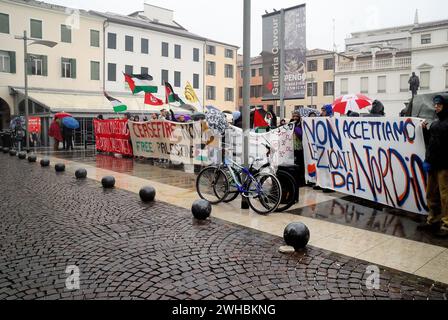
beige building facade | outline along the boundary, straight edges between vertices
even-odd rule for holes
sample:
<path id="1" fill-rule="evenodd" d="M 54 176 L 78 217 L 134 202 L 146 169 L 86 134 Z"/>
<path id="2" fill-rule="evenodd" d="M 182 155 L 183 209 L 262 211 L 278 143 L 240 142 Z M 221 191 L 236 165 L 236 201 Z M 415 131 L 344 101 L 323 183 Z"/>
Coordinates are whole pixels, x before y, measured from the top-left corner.
<path id="1" fill-rule="evenodd" d="M 45 110 L 35 110 L 39 107 L 33 101 L 33 91 L 41 91 L 50 90 L 54 93 L 72 91 L 102 92 L 103 32 L 103 19 L 81 10 L 74 10 L 54 5 L 40 3 L 35 1 L 17 1 L 0 0 L 0 98 L 1 128 L 7 127 L 10 116 L 24 110 L 23 96 L 24 82 L 24 42 L 15 38 L 15 36 L 22 36 L 25 30 L 29 38 L 54 41 L 58 44 L 52 48 L 36 44 L 28 44 L 28 86 L 30 93 L 30 114 L 45 113 Z"/>
<path id="2" fill-rule="evenodd" d="M 210 105 L 218 108 L 223 111 L 235 111 L 237 104 L 237 53 L 238 47 L 214 41 L 208 40 L 205 45 L 204 72 L 205 76 L 204 91 L 204 96 L 205 106 Z"/>

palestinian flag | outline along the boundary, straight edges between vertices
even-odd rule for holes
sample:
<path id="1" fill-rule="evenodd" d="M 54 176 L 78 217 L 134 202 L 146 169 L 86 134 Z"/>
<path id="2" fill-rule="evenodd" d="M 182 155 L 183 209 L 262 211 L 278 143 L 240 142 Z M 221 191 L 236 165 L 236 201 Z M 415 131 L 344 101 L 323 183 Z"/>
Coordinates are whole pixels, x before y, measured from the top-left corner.
<path id="1" fill-rule="evenodd" d="M 166 104 L 177 102 L 182 103 L 180 104 L 185 104 L 179 97 L 177 94 L 175 94 L 173 89 L 171 85 L 167 82 L 165 82 L 166 100 Z"/>
<path id="2" fill-rule="evenodd" d="M 151 84 L 153 77 L 147 74 L 136 75 L 132 75 L 124 74 L 125 78 L 125 80 L 128 84 L 133 94 L 135 94 L 144 91 L 142 92 L 149 93 L 157 93 L 158 89 L 158 87 Z"/>
<path id="3" fill-rule="evenodd" d="M 254 115 L 254 127 L 255 129 L 260 128 L 268 128 L 269 126 L 269 125 L 265 120 L 263 116 L 261 115 L 260 111 L 256 109 Z"/>
<path id="4" fill-rule="evenodd" d="M 157 106 L 161 106 L 165 104 L 164 103 L 161 99 L 159 99 L 152 94 L 150 93 L 146 93 L 145 96 L 145 105 Z"/>
<path id="5" fill-rule="evenodd" d="M 104 91 L 104 96 L 110 101 L 113 106 L 114 112 L 118 113 L 127 111 L 127 106 L 123 103 L 117 99 L 114 98 L 110 96 L 105 92 Z"/>

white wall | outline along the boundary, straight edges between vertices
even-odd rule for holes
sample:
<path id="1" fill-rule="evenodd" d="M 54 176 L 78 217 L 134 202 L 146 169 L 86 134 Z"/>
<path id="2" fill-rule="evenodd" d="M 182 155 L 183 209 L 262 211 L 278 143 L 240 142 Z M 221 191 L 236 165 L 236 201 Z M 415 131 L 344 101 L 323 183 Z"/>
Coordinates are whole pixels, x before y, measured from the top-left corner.
<path id="1" fill-rule="evenodd" d="M 448 28 L 443 28 L 445 29 L 422 31 L 414 34 L 412 39 L 414 47 L 412 54 L 412 69 L 418 76 L 421 71 L 430 71 L 430 86 L 429 90 L 421 90 L 420 93 L 429 93 L 442 91 L 446 91 L 448 87 L 446 80 L 446 74 L 448 67 Z M 431 44 L 421 44 L 421 34 L 431 34 Z M 428 68 L 418 68 L 425 64 L 433 67 Z"/>
<path id="2" fill-rule="evenodd" d="M 203 51 L 204 43 L 201 41 L 163 33 L 112 23 L 106 28 L 106 61 L 105 65 L 106 71 L 106 80 L 108 79 L 108 63 L 113 63 L 117 64 L 117 82 L 106 81 L 106 88 L 109 92 L 129 93 L 130 91 L 125 86 L 124 76 L 122 74 L 125 70 L 125 65 L 132 65 L 134 68 L 134 74 L 140 74 L 141 67 L 148 67 L 150 75 L 154 77 L 153 84 L 159 86 L 158 97 L 163 98 L 165 93 L 164 88 L 161 84 L 161 69 L 169 70 L 169 81 L 178 95 L 183 96 L 186 83 L 188 80 L 193 86 L 193 74 L 199 74 L 200 85 L 200 89 L 195 91 L 200 99 L 203 95 Z M 117 49 L 107 49 L 107 33 L 117 33 Z M 129 52 L 125 51 L 125 35 L 134 37 L 134 52 Z M 141 38 L 145 38 L 149 40 L 149 54 L 141 54 Z M 174 87 L 174 71 L 181 72 L 181 88 Z M 162 57 L 162 42 L 169 42 L 169 57 Z M 181 59 L 174 59 L 174 44 L 181 45 Z M 199 62 L 193 62 L 193 48 L 198 48 L 200 51 L 200 57 Z"/>
<path id="3" fill-rule="evenodd" d="M 400 75 L 404 74 L 410 77 L 410 70 L 396 70 L 398 71 L 378 72 L 374 72 L 362 74 L 358 74 L 336 75 L 335 91 L 337 96 L 341 96 L 341 79 L 348 78 L 348 94 L 361 93 L 361 77 L 369 77 L 369 89 L 366 95 L 372 99 L 380 100 L 385 105 L 386 116 L 397 116 L 401 110 L 405 108 L 404 103 L 409 101 L 411 94 L 409 91 L 405 92 L 400 92 Z M 378 76 L 386 76 L 386 93 L 378 93 Z"/>

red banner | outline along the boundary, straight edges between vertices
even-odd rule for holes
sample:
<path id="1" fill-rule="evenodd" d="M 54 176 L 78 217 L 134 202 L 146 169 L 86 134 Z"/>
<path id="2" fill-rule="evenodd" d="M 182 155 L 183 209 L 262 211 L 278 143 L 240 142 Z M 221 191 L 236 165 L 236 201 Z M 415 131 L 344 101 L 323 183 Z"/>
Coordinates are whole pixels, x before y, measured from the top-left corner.
<path id="1" fill-rule="evenodd" d="M 37 117 L 30 117 L 29 120 L 28 124 L 29 132 L 32 133 L 40 133 L 41 131 L 41 118 Z"/>
<path id="2" fill-rule="evenodd" d="M 128 126 L 128 119 L 122 119 L 100 120 L 95 119 L 94 122 L 95 139 L 96 143 L 96 149 L 100 151 L 114 153 L 131 156 L 133 155 L 132 147 L 130 141 L 130 134 Z"/>

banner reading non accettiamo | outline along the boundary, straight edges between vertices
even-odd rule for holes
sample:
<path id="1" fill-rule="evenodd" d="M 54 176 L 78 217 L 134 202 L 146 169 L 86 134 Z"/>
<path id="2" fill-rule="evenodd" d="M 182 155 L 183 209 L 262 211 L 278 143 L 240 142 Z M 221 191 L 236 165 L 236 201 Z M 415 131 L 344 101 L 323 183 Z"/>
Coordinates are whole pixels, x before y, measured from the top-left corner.
<path id="1" fill-rule="evenodd" d="M 315 182 L 321 187 L 333 190 L 411 212 L 422 214 L 428 214 L 428 209 L 426 198 L 426 174 L 423 168 L 425 156 L 425 145 L 423 135 L 422 120 L 413 118 L 372 118 L 366 119 L 356 118 L 304 118 L 303 123 L 303 143 L 306 167 L 306 179 L 310 182 Z"/>

